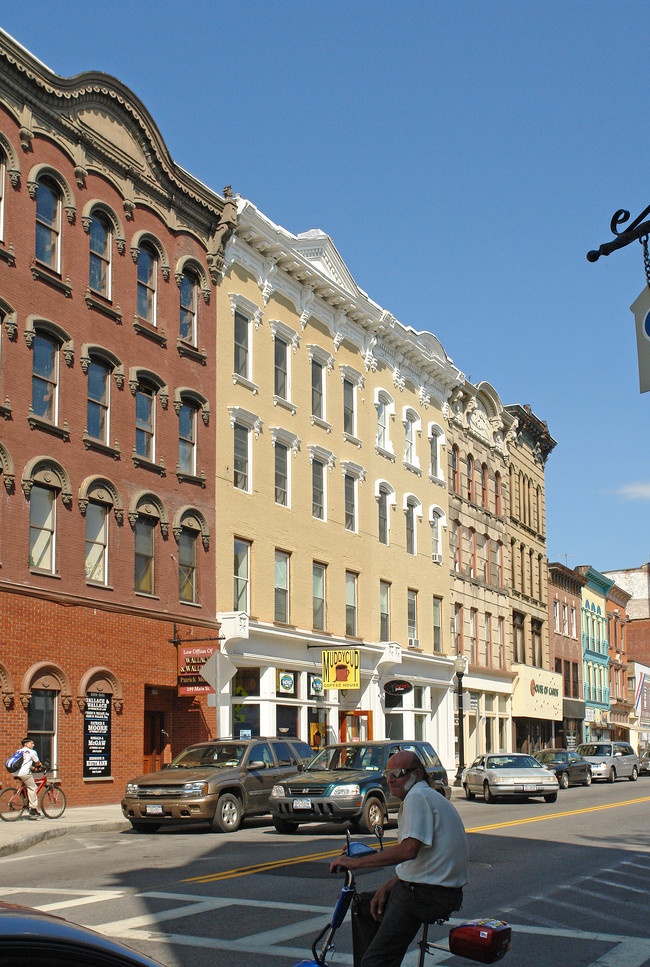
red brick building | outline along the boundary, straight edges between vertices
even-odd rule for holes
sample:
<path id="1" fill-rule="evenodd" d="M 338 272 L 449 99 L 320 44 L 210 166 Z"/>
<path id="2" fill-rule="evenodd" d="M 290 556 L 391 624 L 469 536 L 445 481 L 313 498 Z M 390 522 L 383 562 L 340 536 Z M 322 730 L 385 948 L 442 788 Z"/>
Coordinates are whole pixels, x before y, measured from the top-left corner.
<path id="1" fill-rule="evenodd" d="M 211 405 L 215 397 L 216 289 L 225 242 L 234 224 L 234 203 L 212 192 L 174 164 L 147 109 L 119 81 L 98 72 L 60 79 L 5 34 L 0 33 L 0 478 L 0 728 L 4 756 L 28 733 L 65 784 L 69 805 L 118 801 L 127 779 L 212 731 L 204 696 L 179 696 L 174 626 L 179 638 L 215 638 L 215 460 Z"/>
<path id="2" fill-rule="evenodd" d="M 572 748 L 582 741 L 585 710 L 583 683 L 583 659 L 581 629 L 581 589 L 586 583 L 586 578 L 557 562 L 548 563 L 549 630 L 550 664 L 558 674 L 562 675 L 563 689 L 563 699 L 562 703 L 563 721 L 555 724 L 555 743 L 557 747 Z"/>

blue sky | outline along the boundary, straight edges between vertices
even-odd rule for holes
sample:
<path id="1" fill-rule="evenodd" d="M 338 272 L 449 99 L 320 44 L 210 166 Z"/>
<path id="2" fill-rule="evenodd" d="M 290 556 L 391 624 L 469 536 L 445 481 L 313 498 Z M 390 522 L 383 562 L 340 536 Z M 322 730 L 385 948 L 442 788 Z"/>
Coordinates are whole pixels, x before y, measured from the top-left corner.
<path id="1" fill-rule="evenodd" d="M 587 562 L 601 570 L 637 566 L 650 559 L 648 415 L 650 396 L 639 391 L 632 303 L 645 284 L 641 247 L 636 243 L 591 265 L 584 254 L 610 238 L 609 221 L 616 209 L 627 208 L 634 219 L 650 202 L 648 45 L 650 5 L 641 0 L 510 2 L 375 0 L 198 2 L 57 0 L 55 5 L 25 1 L 3 7 L 0 25 L 57 73 L 68 76 L 93 68 L 114 75 L 130 87 L 150 110 L 175 160 L 218 191 L 228 184 L 293 233 L 319 227 L 330 234 L 359 286 L 406 325 L 435 332 L 454 361 L 474 382 L 487 379 L 506 403 L 529 403 L 559 443 L 546 464 L 548 557 L 573 566 Z"/>

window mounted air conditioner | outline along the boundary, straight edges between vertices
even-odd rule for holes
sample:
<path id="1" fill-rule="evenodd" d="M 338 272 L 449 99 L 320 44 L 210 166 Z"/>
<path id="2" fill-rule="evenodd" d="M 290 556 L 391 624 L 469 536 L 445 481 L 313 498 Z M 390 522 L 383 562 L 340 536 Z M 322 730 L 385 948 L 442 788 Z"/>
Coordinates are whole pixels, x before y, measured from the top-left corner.
<path id="1" fill-rule="evenodd" d="M 420 642 L 418 638 L 410 638 L 409 636 L 408 641 L 408 646 L 409 648 L 418 649 L 420 648 Z"/>
<path id="2" fill-rule="evenodd" d="M 437 553 L 439 554 L 432 554 L 432 561 L 435 563 L 442 563 L 443 557 L 442 559 L 442 554 Z"/>

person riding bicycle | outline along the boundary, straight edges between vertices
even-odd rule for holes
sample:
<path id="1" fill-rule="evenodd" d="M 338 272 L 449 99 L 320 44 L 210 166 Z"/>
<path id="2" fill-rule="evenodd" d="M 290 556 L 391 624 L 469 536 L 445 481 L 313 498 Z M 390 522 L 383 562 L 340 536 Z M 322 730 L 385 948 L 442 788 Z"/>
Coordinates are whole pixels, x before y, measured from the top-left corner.
<path id="1" fill-rule="evenodd" d="M 32 775 L 32 768 L 44 769 L 39 760 L 38 754 L 35 750 L 34 746 L 34 742 L 31 738 L 27 737 L 22 740 L 23 754 L 23 762 L 16 775 L 23 783 L 27 789 L 29 802 L 29 818 L 38 818 L 42 817 L 42 813 L 38 810 L 37 788 L 36 783 Z"/>
<path id="2" fill-rule="evenodd" d="M 352 870 L 378 868 L 396 863 L 396 875 L 376 891 L 370 905 L 371 916 L 380 924 L 361 961 L 361 967 L 398 967 L 421 924 L 445 919 L 462 905 L 463 889 L 468 879 L 468 844 L 464 827 L 454 805 L 429 785 L 423 763 L 413 751 L 401 751 L 390 757 L 385 774 L 391 794 L 402 801 L 398 818 L 398 842 L 382 851 L 359 856 L 340 855 L 330 865 L 331 873 L 342 868 Z"/>

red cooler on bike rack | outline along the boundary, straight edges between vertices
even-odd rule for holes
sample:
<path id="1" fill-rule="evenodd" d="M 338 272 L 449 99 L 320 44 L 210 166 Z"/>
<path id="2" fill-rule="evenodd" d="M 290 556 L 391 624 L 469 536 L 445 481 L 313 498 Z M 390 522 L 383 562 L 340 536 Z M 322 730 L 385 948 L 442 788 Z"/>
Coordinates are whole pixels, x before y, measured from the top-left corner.
<path id="1" fill-rule="evenodd" d="M 503 921 L 492 919 L 481 919 L 466 922 L 450 930 L 449 937 L 449 949 L 452 954 L 483 963 L 493 963 L 504 957 L 510 946 L 511 934 L 511 927 Z"/>

